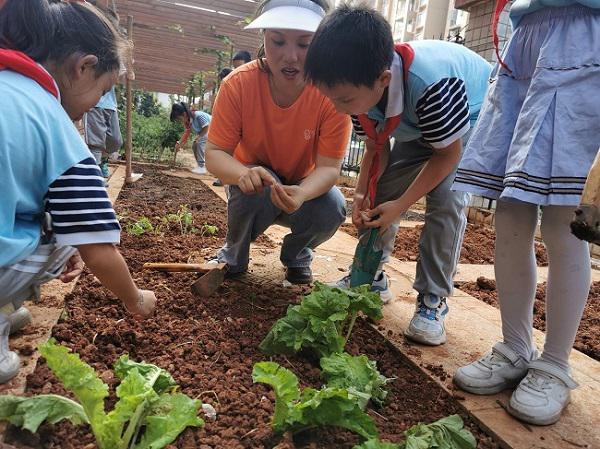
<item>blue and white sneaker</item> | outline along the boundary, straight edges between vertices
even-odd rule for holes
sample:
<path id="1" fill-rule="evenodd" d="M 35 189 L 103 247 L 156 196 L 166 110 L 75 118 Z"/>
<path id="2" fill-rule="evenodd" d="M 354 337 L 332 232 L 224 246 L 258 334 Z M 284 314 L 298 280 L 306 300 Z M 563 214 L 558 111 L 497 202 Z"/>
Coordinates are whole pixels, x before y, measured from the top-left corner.
<path id="1" fill-rule="evenodd" d="M 419 294 L 417 300 L 415 313 L 409 325 L 404 334 L 408 339 L 422 344 L 434 346 L 440 345 L 446 342 L 446 333 L 444 321 L 449 309 L 445 298 L 430 294 Z"/>
<path id="2" fill-rule="evenodd" d="M 381 300 L 385 304 L 389 303 L 394 297 L 393 293 L 389 287 L 390 283 L 389 279 L 387 275 L 384 271 L 380 271 L 376 273 L 374 281 L 371 287 L 371 291 L 375 292 L 379 292 Z M 343 289 L 350 289 L 350 274 L 348 274 L 336 282 L 328 283 L 329 286 L 336 287 Z"/>

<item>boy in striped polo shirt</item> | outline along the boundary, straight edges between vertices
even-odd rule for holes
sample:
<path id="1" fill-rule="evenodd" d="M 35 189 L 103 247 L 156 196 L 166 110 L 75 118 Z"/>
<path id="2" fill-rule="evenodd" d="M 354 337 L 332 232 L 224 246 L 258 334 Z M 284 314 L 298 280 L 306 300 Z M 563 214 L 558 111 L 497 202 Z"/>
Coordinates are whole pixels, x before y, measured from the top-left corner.
<path id="1" fill-rule="evenodd" d="M 446 341 L 444 318 L 448 311 L 446 299 L 453 292 L 453 280 L 466 223 L 464 209 L 468 202 L 468 195 L 450 190 L 463 147 L 476 120 L 486 92 L 491 66 L 480 56 L 460 45 L 442 41 L 426 40 L 394 45 L 390 26 L 380 14 L 365 6 L 352 7 L 344 5 L 338 8 L 323 20 L 314 37 L 307 55 L 305 71 L 307 76 L 334 104 L 338 111 L 352 115 L 356 133 L 366 139 L 366 147 L 354 198 L 353 223 L 359 230 L 360 240 L 366 243 L 370 228 L 381 228 L 375 247 L 383 250 L 383 257 L 372 288 L 379 291 L 385 303 L 392 298 L 388 279 L 382 265 L 389 260 L 401 216 L 421 197 L 426 196 L 427 202 L 425 225 L 421 233 L 416 277 L 414 287 L 418 294 L 415 313 L 405 333 L 407 337 L 422 344 L 439 345 Z M 368 174 L 376 151 L 381 159 L 375 204 L 368 204 Z M 340 287 L 349 287 L 350 275 L 337 282 Z"/>

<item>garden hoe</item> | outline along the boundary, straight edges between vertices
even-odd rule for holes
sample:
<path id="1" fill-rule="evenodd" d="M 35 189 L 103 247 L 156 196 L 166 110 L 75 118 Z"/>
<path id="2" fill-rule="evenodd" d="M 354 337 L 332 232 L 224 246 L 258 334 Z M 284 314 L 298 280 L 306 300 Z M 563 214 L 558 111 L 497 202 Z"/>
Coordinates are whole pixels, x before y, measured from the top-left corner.
<path id="1" fill-rule="evenodd" d="M 585 240 L 594 244 L 600 245 L 600 150 L 596 156 L 591 168 L 584 188 L 580 205 L 576 210 L 574 218 L 571 223 L 571 229 L 573 234 L 581 240 Z"/>
<path id="2" fill-rule="evenodd" d="M 194 282 L 191 287 L 192 293 L 196 296 L 203 297 L 207 297 L 213 294 L 224 281 L 226 270 L 226 263 L 210 264 L 196 264 L 174 263 L 145 263 L 142 269 L 156 270 L 166 272 L 188 272 L 203 273 L 203 275 Z"/>

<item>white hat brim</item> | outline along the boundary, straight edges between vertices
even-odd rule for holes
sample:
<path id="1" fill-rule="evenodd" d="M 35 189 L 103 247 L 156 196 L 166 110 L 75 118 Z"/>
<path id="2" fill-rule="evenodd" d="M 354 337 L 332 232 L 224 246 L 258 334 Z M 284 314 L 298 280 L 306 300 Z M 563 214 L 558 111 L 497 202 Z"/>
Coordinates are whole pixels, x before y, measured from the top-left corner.
<path id="1" fill-rule="evenodd" d="M 266 11 L 244 28 L 247 29 L 285 29 L 306 31 L 314 33 L 317 29 L 323 17 L 312 11 L 305 8 L 294 6 L 281 6 Z"/>

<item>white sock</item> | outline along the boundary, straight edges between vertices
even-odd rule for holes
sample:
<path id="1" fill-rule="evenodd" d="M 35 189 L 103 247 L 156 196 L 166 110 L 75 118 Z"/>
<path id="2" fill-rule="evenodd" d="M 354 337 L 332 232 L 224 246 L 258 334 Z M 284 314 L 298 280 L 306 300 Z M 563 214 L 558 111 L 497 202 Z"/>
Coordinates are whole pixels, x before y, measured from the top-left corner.
<path id="1" fill-rule="evenodd" d="M 534 247 L 534 238 L 537 222 L 538 206 L 529 203 L 498 201 L 495 220 L 496 234 L 495 257 L 495 274 L 502 319 L 502 330 L 505 343 L 527 360 L 531 359 L 535 350 L 532 339 L 533 319 L 533 304 L 535 296 L 537 274 Z"/>
<path id="2" fill-rule="evenodd" d="M 549 270 L 546 294 L 546 340 L 543 353 L 541 358 L 568 371 L 568 360 L 580 321 L 588 296 L 591 283 L 591 271 L 589 249 L 587 242 L 581 240 L 570 233 L 570 223 L 575 208 L 570 206 L 549 206 L 543 208 L 541 227 L 542 237 L 547 249 L 549 258 Z"/>

